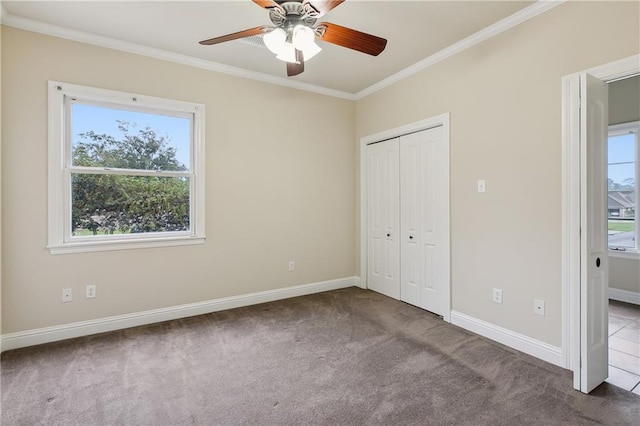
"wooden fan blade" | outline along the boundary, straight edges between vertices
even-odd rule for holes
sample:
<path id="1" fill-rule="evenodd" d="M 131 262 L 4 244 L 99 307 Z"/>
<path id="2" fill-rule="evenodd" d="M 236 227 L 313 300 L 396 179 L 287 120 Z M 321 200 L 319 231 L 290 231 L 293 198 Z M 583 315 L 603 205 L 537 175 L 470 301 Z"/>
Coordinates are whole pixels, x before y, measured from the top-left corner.
<path id="1" fill-rule="evenodd" d="M 278 3 L 277 3 L 273 0 L 251 0 L 255 3 L 261 7 L 267 9 L 276 7 L 280 7 Z"/>
<path id="2" fill-rule="evenodd" d="M 304 70 L 304 59 L 302 51 L 296 49 L 296 57 L 297 63 L 291 63 L 287 62 L 287 75 L 290 77 L 295 76 L 301 74 Z"/>
<path id="3" fill-rule="evenodd" d="M 307 2 L 318 12 L 320 17 L 324 15 L 345 1 L 346 0 L 312 0 Z"/>
<path id="4" fill-rule="evenodd" d="M 261 26 L 233 33 L 218 37 L 213 38 L 206 40 L 200 41 L 199 44 L 204 45 L 212 45 L 241 38 L 243 38 L 261 34 L 271 27 L 265 26 Z"/>
<path id="5" fill-rule="evenodd" d="M 318 28 L 324 26 L 326 30 L 320 40 L 362 52 L 370 55 L 377 56 L 386 48 L 387 40 L 379 37 L 348 28 L 326 22 L 318 24 Z"/>

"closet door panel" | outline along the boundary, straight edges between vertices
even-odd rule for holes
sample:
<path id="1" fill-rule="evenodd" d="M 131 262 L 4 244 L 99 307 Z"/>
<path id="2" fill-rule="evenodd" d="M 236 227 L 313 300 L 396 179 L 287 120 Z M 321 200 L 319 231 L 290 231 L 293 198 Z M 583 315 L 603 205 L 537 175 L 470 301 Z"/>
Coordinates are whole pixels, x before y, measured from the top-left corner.
<path id="1" fill-rule="evenodd" d="M 420 214 L 422 226 L 422 241 L 423 271 L 421 307 L 432 312 L 443 315 L 446 309 L 445 294 L 448 284 L 448 260 L 447 245 L 444 240 L 446 236 L 446 220 L 448 220 L 448 211 L 443 200 L 444 192 L 448 186 L 445 181 L 446 173 L 442 163 L 444 146 L 444 135 L 442 127 L 438 127 L 421 132 L 421 157 L 420 161 L 421 171 L 421 199 Z"/>
<path id="2" fill-rule="evenodd" d="M 401 241 L 400 245 L 401 279 L 401 300 L 420 307 L 420 302 L 422 275 L 422 267 L 420 241 L 421 226 L 420 221 L 420 206 L 421 202 L 420 187 L 420 150 L 419 137 L 415 134 L 400 137 L 400 189 Z"/>
<path id="3" fill-rule="evenodd" d="M 443 190 L 441 179 L 443 170 L 441 162 L 443 145 L 443 127 L 437 127 L 400 137 L 401 239 L 401 300 L 442 315 L 444 311 L 442 293 L 442 286 L 447 284 L 440 277 L 442 269 L 448 267 L 441 251 L 445 249 L 441 239 L 443 235 L 441 218 L 443 207 L 439 201 Z"/>
<path id="4" fill-rule="evenodd" d="M 400 258 L 399 239 L 399 150 L 398 139 L 387 141 L 367 146 L 367 272 L 368 288 L 394 298 L 400 299 L 400 275 L 399 264 Z"/>

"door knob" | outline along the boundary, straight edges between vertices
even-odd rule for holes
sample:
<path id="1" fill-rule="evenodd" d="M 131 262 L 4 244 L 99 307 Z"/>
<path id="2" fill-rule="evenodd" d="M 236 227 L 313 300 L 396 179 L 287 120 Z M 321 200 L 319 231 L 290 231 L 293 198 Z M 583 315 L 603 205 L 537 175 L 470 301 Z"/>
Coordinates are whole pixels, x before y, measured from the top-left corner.
<path id="1" fill-rule="evenodd" d="M 415 236 L 411 235 L 410 234 L 409 239 L 413 239 L 414 237 Z"/>
<path id="2" fill-rule="evenodd" d="M 392 235 L 388 233 L 387 232 L 386 236 L 389 237 Z"/>
<path id="3" fill-rule="evenodd" d="M 598 267 L 599 268 L 601 264 L 601 261 L 599 257 L 596 260 L 596 267 Z"/>

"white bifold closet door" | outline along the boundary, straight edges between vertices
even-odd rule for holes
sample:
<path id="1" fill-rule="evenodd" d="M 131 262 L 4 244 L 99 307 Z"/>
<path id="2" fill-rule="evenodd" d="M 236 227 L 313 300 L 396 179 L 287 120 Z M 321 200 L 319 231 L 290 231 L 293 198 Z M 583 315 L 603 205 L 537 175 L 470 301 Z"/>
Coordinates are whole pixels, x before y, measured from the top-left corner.
<path id="1" fill-rule="evenodd" d="M 368 176 L 367 185 L 367 220 L 368 228 L 367 243 L 368 261 L 367 268 L 369 288 L 396 299 L 400 299 L 400 279 L 399 262 L 400 258 L 399 241 L 399 147 L 397 139 L 386 141 L 367 146 L 367 172 Z"/>
<path id="2" fill-rule="evenodd" d="M 441 315 L 447 310 L 444 286 L 448 286 L 448 246 L 445 242 L 448 230 L 448 210 L 443 205 L 448 185 L 446 181 L 447 167 L 442 162 L 444 155 L 444 132 L 441 126 L 368 146 L 368 168 L 367 172 L 368 198 L 368 282 L 371 289 Z M 388 252 L 381 256 L 378 241 L 390 234 L 394 244 L 387 244 Z M 394 271 L 386 276 L 384 290 L 380 290 L 380 271 Z M 389 164 L 382 167 L 377 159 L 383 152 L 388 153 Z M 385 223 L 386 233 L 380 231 L 381 223 Z"/>

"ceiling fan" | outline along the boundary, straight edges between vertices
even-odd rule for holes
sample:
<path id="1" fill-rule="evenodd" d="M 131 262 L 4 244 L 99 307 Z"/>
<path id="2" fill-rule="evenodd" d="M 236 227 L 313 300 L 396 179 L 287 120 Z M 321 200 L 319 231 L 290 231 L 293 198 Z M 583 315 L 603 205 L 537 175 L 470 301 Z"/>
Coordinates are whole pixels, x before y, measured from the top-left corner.
<path id="1" fill-rule="evenodd" d="M 379 55 L 386 48 L 387 40 L 379 37 L 327 22 L 317 22 L 318 19 L 346 0 L 251 0 L 256 4 L 268 10 L 273 26 L 261 26 L 201 41 L 200 45 L 211 45 L 242 38 L 263 35 L 263 40 L 268 49 L 277 55 L 278 59 L 287 62 L 287 75 L 291 77 L 304 72 L 304 63 L 322 50 L 315 42 L 316 39 L 341 46 L 375 56 Z"/>

